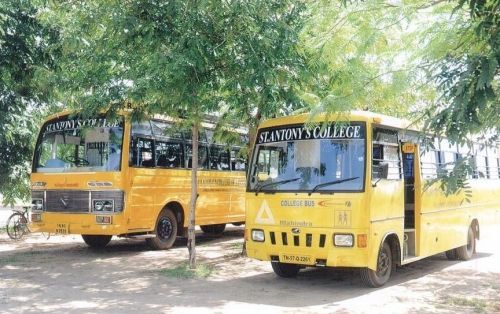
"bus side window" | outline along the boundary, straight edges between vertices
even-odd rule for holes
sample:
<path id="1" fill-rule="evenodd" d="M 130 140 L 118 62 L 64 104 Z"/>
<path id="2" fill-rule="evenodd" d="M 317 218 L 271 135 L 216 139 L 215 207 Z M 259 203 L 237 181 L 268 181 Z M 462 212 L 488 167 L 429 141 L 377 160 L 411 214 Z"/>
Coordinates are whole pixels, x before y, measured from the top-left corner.
<path id="1" fill-rule="evenodd" d="M 397 180 L 402 178 L 402 167 L 401 158 L 399 150 L 398 134 L 397 131 L 386 129 L 374 128 L 373 132 L 372 155 L 372 178 L 375 179 L 381 178 L 390 179 L 395 179 Z"/>
<path id="2" fill-rule="evenodd" d="M 214 144 L 210 146 L 210 169 L 219 170 L 226 170 L 226 171 L 230 170 L 229 158 L 229 154 L 227 150 L 222 146 Z"/>
<path id="3" fill-rule="evenodd" d="M 147 167 L 154 167 L 153 150 L 153 140 L 140 138 L 136 138 L 132 140 L 132 149 L 131 164 L 132 166 Z"/>
<path id="4" fill-rule="evenodd" d="M 231 150 L 230 154 L 231 166 L 231 170 L 236 171 L 245 171 L 246 169 L 246 159 L 240 153 L 241 148 L 233 147 Z"/>
<path id="5" fill-rule="evenodd" d="M 158 167 L 177 168 L 184 168 L 184 162 L 182 146 L 180 143 L 166 142 L 162 142 L 156 141 L 155 151 L 156 155 L 156 164 Z"/>
<path id="6" fill-rule="evenodd" d="M 208 148 L 206 144 L 199 144 L 198 155 L 198 169 L 207 169 L 208 167 Z M 192 168 L 192 144 L 187 144 L 186 146 L 185 144 L 186 153 L 186 157 L 188 166 L 186 167 L 191 168 Z"/>

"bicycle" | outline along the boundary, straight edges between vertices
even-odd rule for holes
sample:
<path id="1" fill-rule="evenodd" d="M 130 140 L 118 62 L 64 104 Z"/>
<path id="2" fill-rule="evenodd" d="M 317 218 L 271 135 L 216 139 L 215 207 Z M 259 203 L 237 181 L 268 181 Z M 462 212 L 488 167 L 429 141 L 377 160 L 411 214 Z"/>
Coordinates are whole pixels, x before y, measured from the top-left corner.
<path id="1" fill-rule="evenodd" d="M 19 240 L 26 234 L 31 232 L 29 228 L 29 206 L 24 206 L 22 210 L 18 209 L 13 209 L 14 212 L 11 214 L 7 220 L 6 229 L 9 237 L 14 240 Z M 49 240 L 50 237 L 50 233 L 46 234 L 42 232 L 42 236 Z"/>

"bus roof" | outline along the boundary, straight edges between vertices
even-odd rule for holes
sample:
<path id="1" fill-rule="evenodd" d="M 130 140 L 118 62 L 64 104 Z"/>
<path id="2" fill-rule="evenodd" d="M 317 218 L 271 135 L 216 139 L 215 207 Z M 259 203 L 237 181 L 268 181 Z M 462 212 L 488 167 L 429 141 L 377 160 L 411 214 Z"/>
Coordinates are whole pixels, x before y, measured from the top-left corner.
<path id="1" fill-rule="evenodd" d="M 66 110 L 53 114 L 52 114 L 45 118 L 44 123 L 49 121 L 55 119 L 73 114 L 74 114 L 78 111 L 69 110 Z M 210 129 L 214 129 L 216 125 L 216 117 L 207 115 L 203 120 L 201 124 L 203 128 Z M 179 119 L 168 116 L 157 114 L 155 114 L 150 118 L 154 120 L 159 120 L 167 122 L 175 123 Z M 227 130 L 241 134 L 247 134 L 248 130 L 244 127 L 232 125 L 227 126 Z M 117 113 L 125 116 L 130 113 L 125 110 Z"/>
<path id="2" fill-rule="evenodd" d="M 323 113 L 317 114 L 311 120 L 311 114 L 307 113 L 296 115 L 279 117 L 266 120 L 260 124 L 259 128 L 265 128 L 279 125 L 296 124 L 302 124 L 308 122 L 342 121 L 363 121 L 401 129 L 409 129 L 416 130 L 417 126 L 410 121 L 405 119 L 401 119 L 377 113 L 366 111 L 351 111 L 349 112 L 341 112 L 329 114 Z"/>

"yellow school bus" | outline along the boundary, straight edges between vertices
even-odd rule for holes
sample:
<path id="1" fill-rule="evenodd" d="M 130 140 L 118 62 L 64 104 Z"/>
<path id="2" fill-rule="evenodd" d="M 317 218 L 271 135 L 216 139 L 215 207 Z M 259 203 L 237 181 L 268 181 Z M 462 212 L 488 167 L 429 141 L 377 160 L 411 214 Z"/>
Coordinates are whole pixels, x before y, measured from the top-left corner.
<path id="1" fill-rule="evenodd" d="M 59 234 L 81 234 L 85 242 L 92 247 L 102 247 L 108 244 L 112 236 L 131 237 L 144 237 L 152 249 L 169 249 L 177 238 L 186 234 L 188 222 L 188 205 L 190 197 L 192 153 L 191 130 L 181 130 L 172 119 L 157 117 L 146 121 L 134 122 L 125 114 L 118 119 L 108 120 L 103 114 L 92 118 L 84 118 L 67 112 L 50 116 L 42 126 L 35 148 L 31 175 L 32 195 L 32 226 L 34 230 Z M 240 147 L 217 143 L 214 139 L 213 125 L 207 122 L 200 133 L 198 186 L 199 192 L 195 221 L 205 233 L 222 233 L 227 223 L 239 225 L 244 223 L 245 173 L 245 161 L 240 155 Z M 245 141 L 244 130 L 231 130 L 236 136 Z"/>
<path id="2" fill-rule="evenodd" d="M 300 269 L 310 266 L 345 267 L 359 268 L 363 281 L 376 288 L 387 282 L 396 265 L 403 265 L 442 252 L 450 259 L 469 260 L 475 252 L 475 244 L 480 234 L 480 226 L 500 218 L 500 199 L 496 196 L 500 191 L 498 147 L 489 147 L 476 142 L 472 148 L 452 145 L 445 139 L 427 137 L 416 130 L 409 128 L 406 121 L 368 112 L 351 112 L 347 114 L 329 116 L 319 115 L 310 122 L 307 114 L 273 119 L 263 122 L 259 127 L 247 178 L 246 215 L 245 239 L 248 257 L 271 262 L 273 270 L 280 277 L 295 277 Z M 435 179 L 451 170 L 455 163 L 468 154 L 474 154 L 474 171 L 468 181 L 470 189 L 446 196 Z M 421 143 L 434 141 L 433 145 Z"/>

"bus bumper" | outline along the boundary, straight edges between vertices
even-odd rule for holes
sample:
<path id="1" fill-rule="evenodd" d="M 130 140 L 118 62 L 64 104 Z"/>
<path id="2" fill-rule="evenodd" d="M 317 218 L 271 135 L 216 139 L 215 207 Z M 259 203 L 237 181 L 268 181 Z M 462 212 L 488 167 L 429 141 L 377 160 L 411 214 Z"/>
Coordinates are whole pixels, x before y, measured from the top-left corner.
<path id="1" fill-rule="evenodd" d="M 368 253 L 369 251 L 367 247 L 358 247 L 358 242 L 356 244 L 357 234 L 367 234 L 367 230 L 359 230 L 303 229 L 299 235 L 294 235 L 290 234 L 290 228 L 277 229 L 265 230 L 266 239 L 262 242 L 253 241 L 251 237 L 251 231 L 249 231 L 246 243 L 246 249 L 248 257 L 264 261 L 278 261 L 288 263 L 301 264 L 307 266 L 351 267 L 368 267 Z M 346 234 L 353 234 L 354 242 L 352 247 L 345 247 L 335 246 L 333 238 L 335 233 Z M 270 234 L 274 232 L 274 236 Z"/>
<path id="2" fill-rule="evenodd" d="M 122 214 L 77 214 L 49 213 L 45 212 L 41 214 L 40 221 L 33 221 L 30 226 L 31 232 L 45 232 L 55 234 L 77 234 L 100 235 L 117 235 L 126 233 L 126 226 L 124 223 L 125 220 Z"/>

